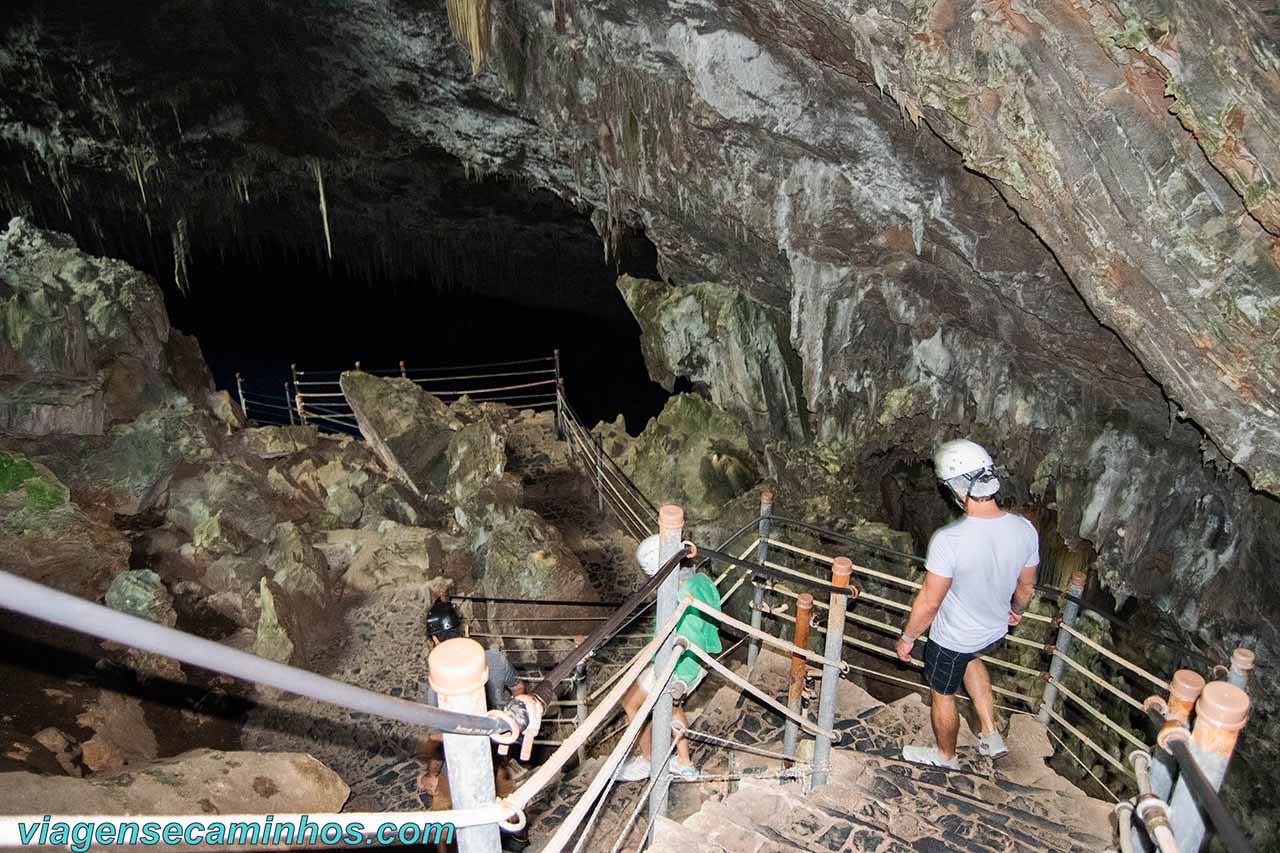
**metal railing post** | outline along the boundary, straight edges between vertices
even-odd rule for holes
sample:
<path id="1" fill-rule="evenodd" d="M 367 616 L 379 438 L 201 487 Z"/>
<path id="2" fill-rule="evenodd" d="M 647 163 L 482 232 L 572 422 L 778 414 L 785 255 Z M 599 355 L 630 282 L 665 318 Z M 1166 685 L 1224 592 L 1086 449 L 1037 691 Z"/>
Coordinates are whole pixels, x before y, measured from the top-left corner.
<path id="1" fill-rule="evenodd" d="M 248 412 L 244 395 L 242 379 L 240 372 L 236 371 L 235 377 L 239 401 L 242 413 L 248 418 Z"/>
<path id="2" fill-rule="evenodd" d="M 593 436 L 593 444 L 595 452 L 595 466 L 598 512 L 604 514 L 603 467 L 603 456 L 602 443 L 599 436 Z"/>
<path id="3" fill-rule="evenodd" d="M 428 677 L 431 687 L 437 692 L 439 708 L 484 716 L 487 710 L 485 687 L 488 675 L 483 646 L 470 638 L 454 638 L 438 645 L 430 653 L 428 661 Z M 496 795 L 490 740 L 486 737 L 445 733 L 443 737 L 446 768 L 454 808 L 472 808 L 493 805 Z M 498 853 L 501 845 L 499 827 L 495 824 L 457 828 L 456 836 L 459 853 Z"/>
<path id="4" fill-rule="evenodd" d="M 1170 681 L 1170 691 L 1165 712 L 1166 720 L 1165 727 L 1185 727 L 1189 725 L 1194 706 L 1205 686 L 1205 679 L 1191 670 L 1177 670 Z M 1150 773 L 1152 793 L 1168 803 L 1176 776 L 1176 759 L 1164 748 L 1153 749 L 1153 759 Z"/>
<path id="5" fill-rule="evenodd" d="M 587 681 L 587 671 L 586 662 L 582 661 L 576 666 L 575 699 L 577 703 L 575 715 L 575 729 L 584 728 L 588 714 L 589 693 Z M 587 754 L 586 749 L 586 741 L 577 751 L 579 766 L 586 761 Z M 581 637 L 577 639 L 579 643 L 587 638 Z"/>
<path id="6" fill-rule="evenodd" d="M 294 401 L 298 415 L 302 425 L 307 426 L 307 420 L 304 397 L 299 391 L 298 371 L 294 362 L 290 364 L 293 379 L 294 389 Z"/>
<path id="7" fill-rule="evenodd" d="M 843 656 L 844 637 L 848 596 L 839 592 L 832 592 L 830 596 L 824 657 L 833 660 L 841 660 Z M 824 663 L 820 690 L 818 714 L 818 727 L 829 731 L 834 725 L 838 682 L 841 671 L 835 666 Z M 832 740 L 820 735 L 815 739 L 812 782 L 814 786 L 826 784 L 829 775 Z M 843 589 L 849 589 L 853 563 L 847 557 L 837 557 L 832 561 L 831 578 L 832 586 Z"/>
<path id="8" fill-rule="evenodd" d="M 289 392 L 289 383 L 286 379 L 284 383 L 284 398 L 285 408 L 288 412 L 290 425 L 292 426 L 296 424 L 294 411 Z"/>
<path id="9" fill-rule="evenodd" d="M 671 749 L 673 705 L 670 680 L 664 685 L 652 712 L 651 766 L 650 777 L 652 784 L 649 799 L 649 813 L 651 821 L 663 813 L 670 783 L 669 763 L 663 760 Z M 684 512 L 680 506 L 664 505 L 659 509 L 659 565 L 664 564 L 680 551 L 684 520 Z M 667 576 L 658 588 L 656 604 L 656 625 L 665 625 L 677 610 L 679 586 L 682 580 L 682 570 L 676 569 Z M 656 672 L 663 672 L 674 652 L 675 632 L 671 631 L 656 656 L 653 665 Z"/>
<path id="10" fill-rule="evenodd" d="M 1060 627 L 1055 644 L 1050 651 L 1051 655 L 1049 670 L 1050 679 L 1046 682 L 1042 699 L 1042 707 L 1038 715 L 1039 722 L 1047 726 L 1050 720 L 1050 712 L 1054 710 L 1058 691 L 1057 682 L 1061 679 L 1065 666 L 1064 662 L 1053 653 L 1054 649 L 1064 657 L 1068 654 L 1073 638 L 1069 632 Z M 1080 605 L 1069 597 L 1061 615 L 1061 623 L 1069 627 L 1074 627 L 1080 611 Z M 1086 573 L 1078 572 L 1072 575 L 1068 591 L 1073 598 L 1078 599 L 1083 593 L 1087 579 Z"/>
<path id="11" fill-rule="evenodd" d="M 554 352 L 555 383 L 557 400 L 556 404 L 555 423 L 555 432 L 557 440 L 563 440 L 564 436 L 563 419 L 563 383 L 561 371 L 560 355 L 560 351 L 557 347 Z"/>
<path id="12" fill-rule="evenodd" d="M 1250 675 L 1255 665 L 1255 653 L 1251 650 L 1244 648 L 1236 648 L 1232 654 L 1230 667 L 1227 676 L 1228 683 L 1247 692 Z"/>
<path id="13" fill-rule="evenodd" d="M 800 714 L 807 665 L 804 657 L 793 653 L 791 661 L 790 680 L 787 706 L 793 713 Z M 808 648 L 808 638 L 813 606 L 813 596 L 807 592 L 798 596 L 793 643 L 800 648 Z M 793 758 L 796 752 L 799 730 L 799 723 L 791 718 L 785 722 L 784 737 L 784 754 Z"/>
<path id="14" fill-rule="evenodd" d="M 1167 701 L 1163 702 L 1165 722 L 1161 730 L 1184 729 L 1188 726 L 1196 702 L 1205 686 L 1205 679 L 1191 670 L 1177 670 L 1170 681 L 1170 693 Z M 1152 794 L 1163 802 L 1168 803 L 1177 777 L 1177 762 L 1174 756 L 1161 745 L 1152 750 L 1149 772 L 1149 780 Z M 1132 846 L 1134 851 L 1149 851 L 1153 849 L 1152 838 L 1135 823 L 1131 830 Z M 1160 704 L 1160 697 L 1152 696 L 1144 704 L 1144 709 L 1153 703 Z"/>
<path id="15" fill-rule="evenodd" d="M 768 553 L 768 538 L 773 499 L 773 492 L 766 490 L 761 492 L 759 521 L 757 533 L 760 540 L 756 552 L 755 563 L 762 564 L 766 561 Z M 762 625 L 764 596 L 763 577 L 757 576 L 755 580 L 750 625 L 759 631 Z M 748 644 L 748 672 L 753 668 L 759 653 L 760 641 L 754 638 Z"/>
<path id="16" fill-rule="evenodd" d="M 1239 733 L 1249 717 L 1250 703 L 1248 695 L 1240 688 L 1225 682 L 1214 682 L 1206 685 L 1197 702 L 1195 722 L 1188 743 L 1191 755 L 1214 791 L 1220 790 Z M 1184 772 L 1179 777 L 1169 802 L 1173 833 L 1182 853 L 1198 853 L 1206 831 L 1205 810 L 1192 793 Z"/>

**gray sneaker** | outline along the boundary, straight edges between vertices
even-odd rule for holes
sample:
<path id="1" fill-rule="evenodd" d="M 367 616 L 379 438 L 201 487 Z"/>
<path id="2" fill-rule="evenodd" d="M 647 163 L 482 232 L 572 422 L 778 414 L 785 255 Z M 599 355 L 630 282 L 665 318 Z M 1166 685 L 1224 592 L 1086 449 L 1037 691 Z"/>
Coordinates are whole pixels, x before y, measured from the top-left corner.
<path id="1" fill-rule="evenodd" d="M 1008 754 L 1008 749 L 1003 738 L 997 730 L 990 733 L 980 735 L 978 739 L 978 748 L 980 753 L 987 756 L 994 761 L 1004 757 Z"/>

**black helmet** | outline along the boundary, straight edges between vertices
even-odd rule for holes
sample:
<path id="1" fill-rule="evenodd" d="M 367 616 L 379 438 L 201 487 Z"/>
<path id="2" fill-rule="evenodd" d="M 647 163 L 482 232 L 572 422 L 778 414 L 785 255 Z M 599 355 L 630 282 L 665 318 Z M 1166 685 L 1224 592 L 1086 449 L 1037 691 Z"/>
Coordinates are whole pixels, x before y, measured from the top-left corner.
<path id="1" fill-rule="evenodd" d="M 463 618 L 457 609 L 450 603 L 444 599 L 437 599 L 428 611 L 426 619 L 427 635 L 442 642 L 449 639 L 462 636 Z"/>

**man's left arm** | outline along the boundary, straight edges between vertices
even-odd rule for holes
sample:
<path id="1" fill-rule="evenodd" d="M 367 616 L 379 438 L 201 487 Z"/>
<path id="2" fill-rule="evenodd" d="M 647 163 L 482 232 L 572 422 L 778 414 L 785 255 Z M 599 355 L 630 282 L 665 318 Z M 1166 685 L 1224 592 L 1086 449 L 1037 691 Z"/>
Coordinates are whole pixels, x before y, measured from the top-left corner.
<path id="1" fill-rule="evenodd" d="M 953 578 L 944 576 L 928 571 L 923 584 L 914 600 L 911 611 L 902 635 L 896 643 L 896 652 L 899 659 L 905 662 L 910 660 L 910 655 L 915 641 L 931 624 L 952 583 Z"/>
<path id="2" fill-rule="evenodd" d="M 1028 605 L 1034 593 L 1034 587 L 1038 569 L 1038 564 L 1023 568 L 1019 576 L 1011 602 L 1008 622 L 1011 627 L 1019 624 L 1022 618 L 1023 613 Z"/>

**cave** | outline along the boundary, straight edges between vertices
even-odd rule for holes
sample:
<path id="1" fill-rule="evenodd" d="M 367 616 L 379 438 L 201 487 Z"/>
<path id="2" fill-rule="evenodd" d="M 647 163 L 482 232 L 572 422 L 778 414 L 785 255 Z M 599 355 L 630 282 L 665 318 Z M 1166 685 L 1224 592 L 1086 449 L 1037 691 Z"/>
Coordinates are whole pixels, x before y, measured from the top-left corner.
<path id="1" fill-rule="evenodd" d="M 21 1 L 0 11 L 0 534 L 6 574 L 172 631 L 424 707 L 431 604 L 452 600 L 483 647 L 506 654 L 551 718 L 529 761 L 500 760 L 499 787 L 538 779 L 541 799 L 526 803 L 532 843 L 544 844 L 613 750 L 610 740 L 559 755 L 597 687 L 603 696 L 661 619 L 592 639 L 611 611 L 649 590 L 637 554 L 668 504 L 683 509 L 683 535 L 705 555 L 685 561 L 717 582 L 726 665 L 814 723 L 835 701 L 840 760 L 877 779 L 943 700 L 890 648 L 933 575 L 936 532 L 967 523 L 971 504 L 940 478 L 939 447 L 964 438 L 990 451 L 997 517 L 1026 518 L 1038 541 L 1033 597 L 1012 608 L 1008 643 L 986 655 L 1014 762 L 966 764 L 988 783 L 1026 786 L 1044 825 L 1091 824 L 1071 850 L 1118 846 L 1124 802 L 1142 799 L 1132 748 L 1171 763 L 1143 703 L 1195 678 L 1249 710 L 1220 795 L 1233 822 L 1189 831 L 1207 849 L 1280 846 L 1269 797 L 1279 778 L 1275 555 L 1280 547 L 1280 94 L 1280 32 L 1273 9 L 1237 0 L 1083 6 L 1019 2 L 639 4 L 630 0 L 372 0 L 359 4 Z M 35 617 L 28 607 L 3 629 L 0 813 L 126 814 L 444 811 L 419 725 L 347 708 Z M 583 850 L 641 831 L 651 848 L 747 846 L 763 826 L 744 822 L 729 836 L 719 815 L 818 808 L 819 746 L 804 760 L 745 766 L 698 742 L 704 783 L 672 785 L 660 827 L 622 823 L 641 789 L 623 784 Z M 819 699 L 819 675 L 731 625 L 792 639 L 804 589 L 818 590 L 806 649 L 824 655 L 828 573 L 838 555 L 854 565 L 839 698 Z M 777 706 L 728 699 L 721 682 L 690 696 L 690 717 L 759 752 L 788 742 Z M 841 833 L 871 848 L 894 833 L 827 810 L 826 846 Z M 962 810 L 969 838 L 999 847 L 1005 813 Z M 206 775 L 226 760 L 255 795 L 218 800 Z M 982 746 L 983 712 L 962 703 L 960 761 Z M 924 831 L 897 842 L 912 849 L 959 849 Z M 800 817 L 772 841 L 809 850 Z M 181 780 L 167 799 L 148 782 L 152 767 Z"/>

